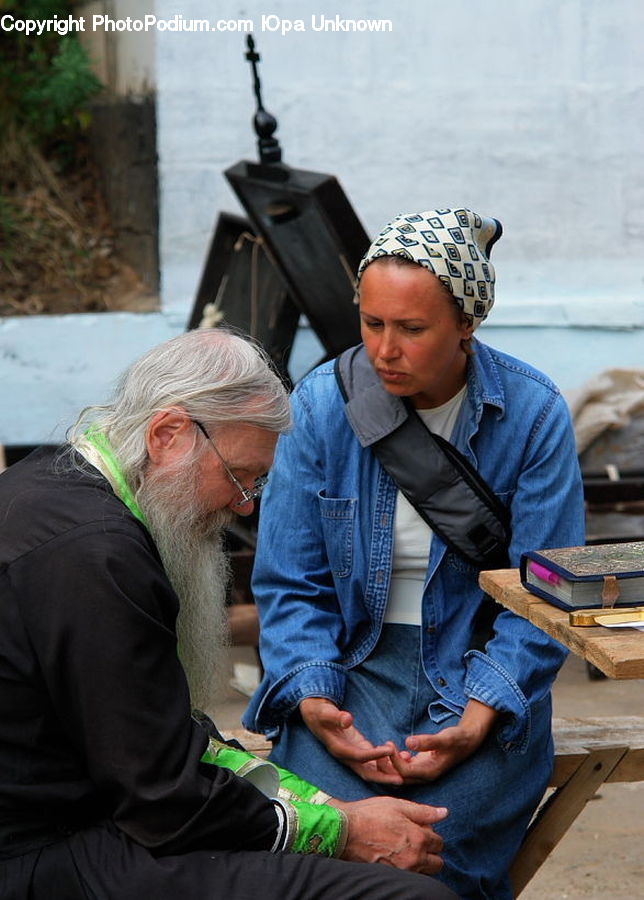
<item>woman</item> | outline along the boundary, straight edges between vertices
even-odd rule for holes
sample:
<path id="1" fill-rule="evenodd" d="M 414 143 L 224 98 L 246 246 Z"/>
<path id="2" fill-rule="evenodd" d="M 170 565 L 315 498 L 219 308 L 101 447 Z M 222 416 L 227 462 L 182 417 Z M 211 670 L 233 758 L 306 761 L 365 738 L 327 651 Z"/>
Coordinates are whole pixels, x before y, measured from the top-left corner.
<path id="1" fill-rule="evenodd" d="M 478 585 L 478 567 L 428 525 L 381 466 L 372 442 L 416 414 L 431 431 L 450 441 L 478 471 L 510 517 L 509 565 L 516 566 L 524 549 L 583 544 L 583 501 L 573 433 L 565 402 L 552 382 L 532 367 L 476 341 L 472 334 L 493 305 L 495 273 L 488 256 L 502 226 L 465 209 L 442 209 L 394 218 L 370 246 L 357 272 L 363 349 L 350 352 L 373 382 L 362 390 L 359 418 L 332 362 L 319 367 L 302 381 L 293 395 L 294 430 L 281 438 L 262 509 L 253 585 L 261 620 L 261 652 L 266 674 L 246 713 L 245 725 L 275 739 L 272 759 L 345 800 L 385 793 L 449 807 L 450 816 L 438 827 L 445 839 L 443 880 L 463 897 L 503 900 L 512 896 L 507 871 L 548 779 L 552 762 L 550 686 L 565 657 L 564 648 L 506 609 L 492 613 Z M 422 477 L 430 452 L 403 465 L 412 481 Z"/>

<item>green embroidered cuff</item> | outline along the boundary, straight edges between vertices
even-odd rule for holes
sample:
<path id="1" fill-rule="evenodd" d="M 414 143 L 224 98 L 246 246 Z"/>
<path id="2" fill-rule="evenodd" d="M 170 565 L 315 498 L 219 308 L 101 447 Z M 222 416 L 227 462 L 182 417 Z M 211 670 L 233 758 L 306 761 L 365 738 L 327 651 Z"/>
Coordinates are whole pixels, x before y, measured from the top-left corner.
<path id="1" fill-rule="evenodd" d="M 343 852 L 346 844 L 348 823 L 345 813 L 327 805 L 330 796 L 298 776 L 250 753 L 230 746 L 211 738 L 207 748 L 200 759 L 202 763 L 221 766 L 248 780 L 280 806 L 285 820 L 279 824 L 276 850 L 305 854 L 315 854 L 338 858 Z"/>
<path id="2" fill-rule="evenodd" d="M 342 811 L 324 804 L 313 804 L 308 802 L 295 800 L 290 803 L 297 815 L 294 837 L 289 848 L 293 853 L 322 855 L 330 857 L 340 857 L 345 849 L 348 831 L 348 820 Z"/>

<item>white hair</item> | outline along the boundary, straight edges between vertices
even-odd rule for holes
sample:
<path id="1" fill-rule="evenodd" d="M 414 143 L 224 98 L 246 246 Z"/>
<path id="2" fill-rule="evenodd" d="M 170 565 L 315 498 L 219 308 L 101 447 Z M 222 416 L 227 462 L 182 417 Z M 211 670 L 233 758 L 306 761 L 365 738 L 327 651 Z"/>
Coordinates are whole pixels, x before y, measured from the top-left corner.
<path id="1" fill-rule="evenodd" d="M 280 379 L 271 368 L 266 354 L 248 339 L 221 328 L 190 331 L 153 348 L 131 366 L 120 378 L 111 402 L 105 405 L 85 408 L 68 434 L 69 442 L 79 440 L 90 425 L 94 425 L 105 434 L 115 451 L 125 479 L 135 492 L 140 486 L 147 458 L 146 433 L 150 421 L 157 412 L 178 407 L 213 431 L 222 426 L 232 424 L 248 424 L 281 434 L 290 427 L 290 413 L 287 393 Z"/>

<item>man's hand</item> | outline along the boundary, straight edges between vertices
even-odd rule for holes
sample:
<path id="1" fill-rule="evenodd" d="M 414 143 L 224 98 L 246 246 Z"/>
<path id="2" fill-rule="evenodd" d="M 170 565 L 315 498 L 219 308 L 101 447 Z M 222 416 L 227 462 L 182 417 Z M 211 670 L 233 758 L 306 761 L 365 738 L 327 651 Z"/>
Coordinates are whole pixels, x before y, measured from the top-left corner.
<path id="1" fill-rule="evenodd" d="M 404 782 L 403 776 L 392 766 L 391 755 L 397 753 L 394 743 L 389 741 L 382 745 L 374 746 L 353 725 L 353 715 L 347 711 L 341 710 L 329 699 L 309 697 L 301 701 L 299 707 L 302 718 L 309 729 L 325 746 L 329 753 L 365 780 L 383 784 L 400 785 Z"/>
<path id="2" fill-rule="evenodd" d="M 448 810 L 389 797 L 375 797 L 364 800 L 346 803 L 333 799 L 328 804 L 342 810 L 348 817 L 348 839 L 342 858 L 353 861 L 382 863 L 398 868 L 430 875 L 436 874 L 442 868 L 443 862 L 439 855 L 443 847 L 443 839 L 434 832 L 432 826 L 446 817 Z"/>
<path id="3" fill-rule="evenodd" d="M 473 754 L 482 744 L 498 717 L 497 711 L 475 700 L 470 700 L 458 725 L 446 728 L 434 735 L 414 735 L 406 739 L 407 750 L 392 755 L 391 760 L 393 766 L 403 778 L 405 785 L 435 780 L 459 763 Z"/>

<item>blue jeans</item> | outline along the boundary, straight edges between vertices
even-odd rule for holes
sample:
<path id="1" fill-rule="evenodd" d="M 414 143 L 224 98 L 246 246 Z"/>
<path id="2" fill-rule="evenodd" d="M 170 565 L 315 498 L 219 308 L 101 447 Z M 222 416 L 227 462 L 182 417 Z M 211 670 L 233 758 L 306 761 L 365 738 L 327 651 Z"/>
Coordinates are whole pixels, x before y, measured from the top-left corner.
<path id="1" fill-rule="evenodd" d="M 449 817 L 435 827 L 445 840 L 444 868 L 439 877 L 461 897 L 479 900 L 511 900 L 512 894 L 507 872 L 532 815 L 547 786 L 552 764 L 551 704 L 549 695 L 531 707 L 530 740 L 525 754 L 506 753 L 493 732 L 476 753 L 434 782 L 400 788 L 365 782 L 330 755 L 295 713 L 287 722 L 269 758 L 345 801 L 386 794 L 449 808 Z M 447 711 L 430 719 L 427 707 L 439 698 L 425 676 L 421 658 L 419 627 L 387 624 L 374 653 L 362 665 L 349 672 L 343 708 L 352 712 L 357 728 L 375 745 L 391 738 L 400 749 L 406 736 L 416 733 L 434 733 L 459 722 L 458 717 Z"/>

